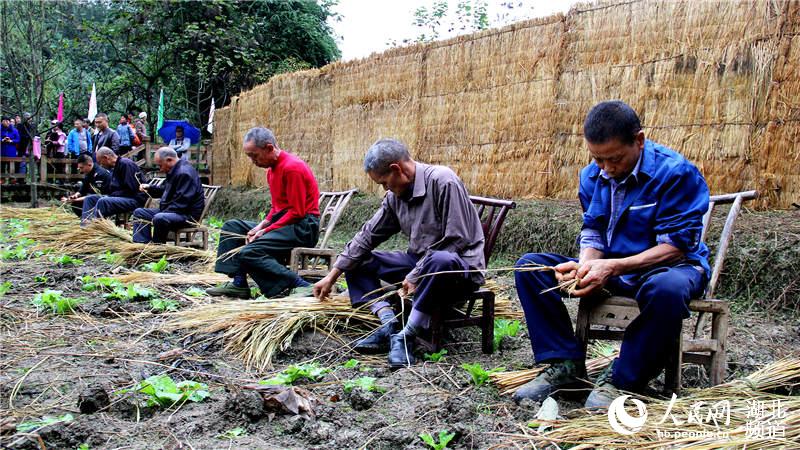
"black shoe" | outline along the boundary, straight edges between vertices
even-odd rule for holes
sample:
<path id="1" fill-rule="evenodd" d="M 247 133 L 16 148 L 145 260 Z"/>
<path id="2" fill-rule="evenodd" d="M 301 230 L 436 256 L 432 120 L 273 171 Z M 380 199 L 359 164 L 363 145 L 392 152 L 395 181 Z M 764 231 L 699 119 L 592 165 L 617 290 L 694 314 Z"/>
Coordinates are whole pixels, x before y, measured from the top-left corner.
<path id="1" fill-rule="evenodd" d="M 391 348 L 389 352 L 388 359 L 390 370 L 396 370 L 405 367 L 409 367 L 415 363 L 415 359 L 413 355 L 415 337 L 406 337 L 400 334 L 392 334 L 390 340 Z"/>
<path id="2" fill-rule="evenodd" d="M 392 321 L 382 325 L 372 335 L 360 340 L 354 345 L 353 350 L 359 353 L 367 354 L 384 353 L 389 351 L 389 345 L 390 337 L 394 331 L 397 321 Z"/>
<path id="3" fill-rule="evenodd" d="M 213 296 L 225 296 L 246 299 L 250 299 L 250 287 L 239 287 L 235 286 L 232 282 L 225 282 L 222 286 L 206 289 L 206 294 Z"/>

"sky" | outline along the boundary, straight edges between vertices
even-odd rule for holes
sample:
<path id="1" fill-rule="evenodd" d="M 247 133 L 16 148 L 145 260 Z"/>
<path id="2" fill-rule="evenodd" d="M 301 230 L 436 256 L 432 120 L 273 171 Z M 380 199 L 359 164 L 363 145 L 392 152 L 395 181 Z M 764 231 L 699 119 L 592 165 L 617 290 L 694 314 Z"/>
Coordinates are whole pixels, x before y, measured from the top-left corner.
<path id="1" fill-rule="evenodd" d="M 414 39 L 419 35 L 420 29 L 413 25 L 415 10 L 420 7 L 430 7 L 435 0 L 339 0 L 339 4 L 334 9 L 341 17 L 340 21 L 331 23 L 338 38 L 337 42 L 342 53 L 342 61 L 365 57 L 375 52 L 380 52 L 389 48 L 392 40 L 399 42 L 407 38 Z M 518 0 L 510 2 L 506 0 L 488 0 L 488 12 L 490 24 L 494 27 L 534 17 L 543 17 L 559 12 L 567 12 L 575 0 Z M 514 3 L 514 9 L 502 7 L 500 3 Z M 449 0 L 450 9 L 454 9 L 458 0 Z M 504 15 L 504 20 L 499 19 L 500 14 Z M 454 33 L 441 38 L 452 37 Z"/>

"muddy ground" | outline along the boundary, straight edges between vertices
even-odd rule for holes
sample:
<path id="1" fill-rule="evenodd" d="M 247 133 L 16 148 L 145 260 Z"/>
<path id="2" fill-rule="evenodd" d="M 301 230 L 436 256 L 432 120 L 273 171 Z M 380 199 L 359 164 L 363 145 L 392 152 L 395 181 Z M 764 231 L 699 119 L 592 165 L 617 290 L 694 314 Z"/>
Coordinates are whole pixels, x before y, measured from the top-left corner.
<path id="1" fill-rule="evenodd" d="M 341 345 L 323 333 L 305 333 L 276 359 L 274 371 L 258 373 L 227 353 L 217 339 L 161 330 L 168 316 L 152 311 L 148 301 L 109 301 L 96 292 L 82 292 L 79 277 L 108 275 L 112 266 L 94 258 L 85 258 L 82 265 L 64 268 L 44 258 L 0 262 L 1 281 L 11 281 L 10 289 L 0 300 L 0 410 L 3 448 L 22 449 L 210 449 L 297 448 L 334 449 L 368 448 L 385 449 L 427 449 L 418 434 L 448 430 L 456 435 L 449 448 L 476 448 L 530 446 L 510 435 L 523 433 L 538 410 L 538 404 L 517 405 L 491 385 L 475 386 L 461 364 L 478 362 L 485 368 L 521 369 L 533 365 L 527 330 L 516 337 L 504 339 L 500 350 L 492 355 L 481 354 L 478 329 L 457 331 L 446 343 L 447 355 L 440 363 L 420 362 L 412 368 L 389 372 L 382 357 L 369 357 L 343 351 Z M 796 317 L 754 311 L 735 313 L 730 331 L 728 378 L 739 377 L 786 355 L 800 356 L 800 337 Z M 266 408 L 257 393 L 243 388 L 293 364 L 304 363 L 316 357 L 319 363 L 333 370 L 315 383 L 298 382 L 316 398 L 315 419 Z M 157 373 L 170 375 L 175 381 L 192 380 L 208 384 L 211 396 L 202 402 L 161 408 L 140 406 L 130 393 L 118 393 Z M 55 315 L 32 306 L 31 299 L 45 289 L 62 290 L 65 296 L 87 298 L 72 315 Z M 74 419 L 21 433 L 16 426 L 48 416 L 59 417 L 70 413 Z M 363 376 L 375 377 L 380 393 L 357 389 L 345 393 L 344 382 Z M 684 386 L 707 386 L 707 378 L 701 367 L 684 367 Z M 166 289 L 162 296 L 174 298 L 183 309 L 211 298 L 176 296 Z M 561 414 L 582 414 L 579 401 L 559 401 Z M 516 304 L 512 278 L 501 276 L 495 279 Z M 343 363 L 353 357 L 361 362 L 356 369 L 343 368 Z M 172 270 L 192 270 L 184 265 L 174 265 Z M 571 300 L 569 306 L 574 319 L 576 305 Z"/>

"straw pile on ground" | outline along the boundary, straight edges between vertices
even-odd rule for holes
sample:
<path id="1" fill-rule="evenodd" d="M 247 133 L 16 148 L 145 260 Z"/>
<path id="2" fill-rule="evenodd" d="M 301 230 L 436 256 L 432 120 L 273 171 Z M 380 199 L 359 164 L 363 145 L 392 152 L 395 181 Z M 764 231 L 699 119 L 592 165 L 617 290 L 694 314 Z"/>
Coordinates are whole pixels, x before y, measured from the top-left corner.
<path id="1" fill-rule="evenodd" d="M 196 307 L 176 313 L 165 327 L 169 330 L 183 329 L 204 334 L 221 332 L 220 338 L 224 340 L 227 350 L 241 358 L 249 368 L 254 367 L 262 371 L 271 368 L 272 360 L 276 353 L 289 347 L 294 336 L 301 331 L 313 329 L 332 334 L 366 335 L 380 324 L 379 319 L 366 308 L 353 308 L 348 297 L 335 296 L 327 301 L 320 301 L 313 297 L 290 297 L 266 299 L 262 298 L 251 301 L 224 301 Z"/>
<path id="2" fill-rule="evenodd" d="M 203 264 L 211 264 L 215 258 L 213 253 L 192 248 L 169 245 L 143 244 L 133 243 L 131 233 L 106 219 L 92 221 L 85 228 L 81 228 L 76 217 L 57 208 L 15 208 L 2 206 L 0 210 L 0 218 L 13 218 L 29 220 L 30 224 L 27 232 L 20 235 L 20 237 L 33 239 L 36 243 L 31 250 L 51 250 L 70 255 L 100 255 L 108 251 L 120 255 L 125 264 L 133 266 L 158 260 L 163 256 L 172 261 L 197 261 Z"/>
<path id="3" fill-rule="evenodd" d="M 794 448 L 800 437 L 800 397 L 796 394 L 800 384 L 800 359 L 785 359 L 771 364 L 744 378 L 710 388 L 690 390 L 684 396 L 677 398 L 670 408 L 670 401 L 644 398 L 648 417 L 640 430 L 629 436 L 623 435 L 611 429 L 608 414 L 585 415 L 577 418 L 545 422 L 553 428 L 543 433 L 529 433 L 514 435 L 511 439 L 538 445 L 555 444 L 572 448 L 624 448 L 628 449 L 681 448 L 706 449 L 729 448 Z M 781 435 L 768 435 L 769 430 L 756 428 L 764 424 L 779 428 Z M 668 410 L 681 423 L 676 425 L 668 414 Z M 694 423 L 687 420 L 689 413 L 696 414 Z M 724 424 L 727 418 L 726 405 L 729 405 L 729 424 Z M 754 412 L 760 412 L 763 416 L 754 418 Z M 641 416 L 635 412 L 627 411 L 634 417 Z M 716 432 L 730 433 L 726 436 L 719 436 Z M 663 417 L 666 421 L 659 423 Z"/>
<path id="4" fill-rule="evenodd" d="M 363 173 L 361 162 L 366 148 L 378 138 L 391 136 L 405 140 L 418 160 L 452 166 L 474 194 L 508 197 L 574 198 L 577 171 L 590 160 L 582 140 L 582 121 L 590 106 L 603 99 L 620 98 L 638 110 L 648 136 L 685 154 L 702 170 L 715 194 L 756 188 L 765 194 L 759 201 L 770 206 L 789 207 L 800 196 L 797 138 L 800 133 L 800 38 L 800 2 L 760 0 L 704 1 L 636 0 L 577 5 L 569 12 L 441 41 L 390 50 L 361 60 L 334 63 L 323 68 L 282 75 L 233 99 L 229 107 L 216 111 L 214 175 L 222 184 L 264 185 L 263 172 L 253 168 L 241 150 L 241 137 L 248 127 L 261 123 L 274 128 L 280 144 L 306 158 L 326 189 L 337 190 L 358 187 L 361 192 L 378 193 L 379 189 Z M 619 23 L 637 23 L 636 27 L 619 27 Z"/>

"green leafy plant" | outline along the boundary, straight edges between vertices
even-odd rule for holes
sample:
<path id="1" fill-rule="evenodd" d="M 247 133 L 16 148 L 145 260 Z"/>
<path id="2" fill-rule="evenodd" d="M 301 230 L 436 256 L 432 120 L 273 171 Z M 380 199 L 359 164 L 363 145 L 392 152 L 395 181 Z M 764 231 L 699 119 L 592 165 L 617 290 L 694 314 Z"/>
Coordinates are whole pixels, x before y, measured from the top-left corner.
<path id="1" fill-rule="evenodd" d="M 112 291 L 104 294 L 103 297 L 109 299 L 114 299 L 124 301 L 146 300 L 147 299 L 155 298 L 156 294 L 153 290 L 147 289 L 133 283 L 129 283 L 125 285 L 116 286 Z"/>
<path id="2" fill-rule="evenodd" d="M 214 216 L 212 216 L 208 218 L 208 225 L 213 228 L 220 228 L 224 225 L 224 221 Z"/>
<path id="3" fill-rule="evenodd" d="M 4 296 L 6 293 L 10 291 L 12 284 L 10 281 L 6 281 L 1 284 L 0 285 L 0 297 Z"/>
<path id="4" fill-rule="evenodd" d="M 492 369 L 488 371 L 484 370 L 479 363 L 469 364 L 470 363 L 465 363 L 460 366 L 464 369 L 470 374 L 472 381 L 476 386 L 480 386 L 484 384 L 489 379 L 489 375 L 498 372 L 506 370 L 504 367 L 500 367 Z"/>
<path id="5" fill-rule="evenodd" d="M 434 440 L 434 438 L 431 434 L 427 433 L 423 433 L 419 435 L 423 442 L 424 442 L 431 448 L 435 450 L 441 450 L 446 449 L 450 441 L 455 437 L 455 433 L 450 433 L 446 430 L 443 430 L 438 433 L 438 442 Z"/>
<path id="6" fill-rule="evenodd" d="M 81 289 L 88 292 L 97 291 L 112 291 L 119 287 L 124 287 L 123 283 L 116 279 L 111 277 L 99 277 L 95 278 L 88 275 L 81 277 L 82 286 Z"/>
<path id="7" fill-rule="evenodd" d="M 16 426 L 16 431 L 25 433 L 32 431 L 45 426 L 50 425 L 61 422 L 71 422 L 75 417 L 71 414 L 68 413 L 61 416 L 56 417 L 52 416 L 45 416 L 41 419 L 37 420 L 22 422 Z"/>
<path id="8" fill-rule="evenodd" d="M 18 241 L 15 245 L 0 250 L 0 259 L 5 260 L 25 260 L 29 255 L 29 247 L 35 243 L 32 239 L 24 238 Z M 44 254 L 44 252 L 36 252 L 31 256 L 38 256 Z"/>
<path id="9" fill-rule="evenodd" d="M 353 380 L 346 380 L 344 384 L 344 391 L 348 393 L 352 391 L 355 388 L 359 388 L 367 392 L 384 392 L 385 390 L 375 384 L 376 378 L 372 377 L 368 377 L 364 376 Z"/>
<path id="10" fill-rule="evenodd" d="M 10 219 L 0 219 L 0 224 L 2 225 L 2 229 L 0 229 L 0 243 L 8 242 L 18 235 L 27 231 L 29 221 L 26 219 L 8 218 Z"/>
<path id="11" fill-rule="evenodd" d="M 349 360 L 342 364 L 342 367 L 349 369 L 353 369 L 357 367 L 360 363 L 358 360 L 354 359 L 349 359 Z"/>
<path id="12" fill-rule="evenodd" d="M 158 312 L 173 311 L 177 311 L 179 307 L 179 303 L 175 300 L 158 298 L 150 299 L 150 305 L 153 310 Z"/>
<path id="13" fill-rule="evenodd" d="M 121 255 L 113 253 L 109 250 L 105 250 L 107 251 L 101 255 L 97 256 L 98 259 L 112 265 L 122 265 L 123 259 Z"/>
<path id="14" fill-rule="evenodd" d="M 138 383 L 134 388 L 117 391 L 118 394 L 126 393 L 132 391 L 138 392 L 145 395 L 146 399 L 143 406 L 150 407 L 155 406 L 168 407 L 180 402 L 188 401 L 193 402 L 200 402 L 211 396 L 206 384 L 188 380 L 175 383 L 173 379 L 166 374 L 152 376 Z"/>
<path id="15" fill-rule="evenodd" d="M 426 353 L 423 355 L 425 360 L 433 362 L 440 362 L 448 352 L 447 351 L 446 349 L 443 349 L 438 352 L 430 353 Z"/>
<path id="16" fill-rule="evenodd" d="M 158 273 L 164 273 L 169 267 L 169 263 L 166 258 L 166 256 L 162 256 L 157 262 L 151 262 L 143 265 L 142 268 L 148 271 Z"/>
<path id="17" fill-rule="evenodd" d="M 495 351 L 498 350 L 503 338 L 507 336 L 510 337 L 516 337 L 520 330 L 520 323 L 518 320 L 496 319 L 494 323 L 494 337 L 493 346 Z"/>
<path id="18" fill-rule="evenodd" d="M 50 309 L 54 314 L 66 314 L 73 311 L 75 307 L 85 300 L 82 298 L 72 298 L 63 296 L 63 291 L 53 290 L 48 289 L 43 292 L 36 295 L 31 303 L 40 308 Z"/>
<path id="19" fill-rule="evenodd" d="M 259 382 L 259 384 L 274 385 L 290 385 L 301 379 L 306 379 L 313 382 L 318 381 L 325 374 L 331 371 L 331 369 L 321 366 L 316 361 L 308 364 L 292 365 L 285 369 L 274 377 Z"/>
<path id="20" fill-rule="evenodd" d="M 242 427 L 237 427 L 228 430 L 216 436 L 219 439 L 226 439 L 233 440 L 240 437 L 246 436 L 247 434 L 246 430 Z"/>
<path id="21" fill-rule="evenodd" d="M 49 278 L 46 276 L 38 275 L 34 277 L 34 281 L 38 283 L 45 283 L 49 282 Z"/>
<path id="22" fill-rule="evenodd" d="M 251 286 L 250 291 L 251 298 L 257 298 L 261 296 L 261 293 L 260 288 L 256 287 L 252 287 Z"/>
<path id="23" fill-rule="evenodd" d="M 76 450 L 91 450 L 89 445 L 85 443 L 83 443 L 77 447 Z"/>
<path id="24" fill-rule="evenodd" d="M 58 264 L 64 266 L 75 266 L 83 264 L 83 260 L 75 258 L 69 255 L 64 254 L 59 256 L 51 256 L 50 261 Z"/>
<path id="25" fill-rule="evenodd" d="M 189 287 L 184 293 L 189 296 L 194 297 L 202 297 L 206 295 L 205 291 L 199 288 L 195 287 Z"/>

